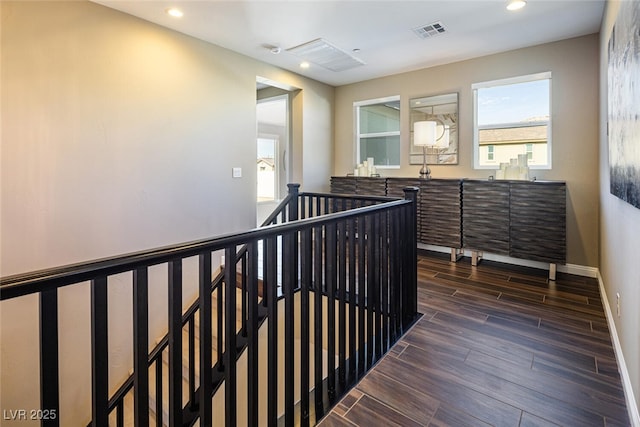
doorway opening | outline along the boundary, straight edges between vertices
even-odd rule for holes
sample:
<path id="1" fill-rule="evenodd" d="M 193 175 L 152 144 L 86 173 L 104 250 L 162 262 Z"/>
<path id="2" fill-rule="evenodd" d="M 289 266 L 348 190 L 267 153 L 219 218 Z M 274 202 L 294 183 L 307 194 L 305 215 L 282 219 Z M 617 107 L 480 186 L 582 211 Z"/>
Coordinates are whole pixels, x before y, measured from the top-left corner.
<path id="1" fill-rule="evenodd" d="M 275 208 L 287 193 L 287 184 L 289 180 L 290 126 L 290 107 L 289 92 L 260 82 L 257 86 L 257 155 L 256 159 L 257 175 L 257 225 L 260 225 Z"/>

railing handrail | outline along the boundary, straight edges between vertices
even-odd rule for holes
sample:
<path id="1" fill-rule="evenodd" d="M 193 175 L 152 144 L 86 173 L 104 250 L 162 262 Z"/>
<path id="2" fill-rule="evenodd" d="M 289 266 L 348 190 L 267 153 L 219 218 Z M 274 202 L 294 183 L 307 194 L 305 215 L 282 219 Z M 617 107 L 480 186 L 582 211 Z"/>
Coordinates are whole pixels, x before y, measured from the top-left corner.
<path id="1" fill-rule="evenodd" d="M 273 222 L 280 213 L 286 208 L 288 204 L 292 199 L 293 198 L 291 194 L 287 194 L 282 200 L 272 213 L 265 219 L 261 226 L 265 226 Z"/>
<path id="2" fill-rule="evenodd" d="M 300 194 L 300 196 L 310 196 L 315 197 L 319 196 L 321 197 L 330 195 L 334 199 L 346 199 L 360 201 L 365 201 L 380 202 L 384 203 L 399 200 L 398 197 L 383 196 L 369 195 L 347 194 L 339 193 L 330 193 L 330 194 L 314 192 L 305 192 Z"/>
<path id="3" fill-rule="evenodd" d="M 306 229 L 334 221 L 358 216 L 364 213 L 373 213 L 390 209 L 412 203 L 406 200 L 384 197 L 363 197 L 368 200 L 382 201 L 385 203 L 325 214 L 310 218 L 300 219 L 285 223 L 265 226 L 242 232 L 231 233 L 212 238 L 197 240 L 181 244 L 140 251 L 109 258 L 106 258 L 19 274 L 0 278 L 0 301 L 86 281 L 99 276 L 107 276 L 133 270 L 140 265 L 151 266 L 167 262 L 175 259 L 195 256 L 205 251 L 217 251 L 233 245 L 237 246 L 272 236 Z M 341 195 L 317 193 L 315 195 L 323 195 L 334 198 Z M 301 193 L 301 195 L 315 193 Z"/>

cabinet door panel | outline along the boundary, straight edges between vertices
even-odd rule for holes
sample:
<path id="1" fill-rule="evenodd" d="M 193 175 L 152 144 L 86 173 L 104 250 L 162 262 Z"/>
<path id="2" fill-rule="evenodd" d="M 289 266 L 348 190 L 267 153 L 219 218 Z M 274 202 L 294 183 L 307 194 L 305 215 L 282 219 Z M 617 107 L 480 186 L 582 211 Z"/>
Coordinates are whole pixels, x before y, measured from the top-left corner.
<path id="1" fill-rule="evenodd" d="M 513 182 L 511 186 L 511 202 L 510 221 L 511 247 L 510 256 L 546 262 L 566 263 L 566 185 L 562 183 Z"/>
<path id="2" fill-rule="evenodd" d="M 463 244 L 465 248 L 499 254 L 509 254 L 509 183 L 492 181 L 470 181 L 463 181 L 463 200 L 462 204 L 463 218 Z"/>
<path id="3" fill-rule="evenodd" d="M 419 230 L 419 241 L 422 243 L 453 248 L 462 248 L 461 229 L 461 180 L 424 180 L 421 186 L 419 195 L 420 205 L 421 228 Z"/>

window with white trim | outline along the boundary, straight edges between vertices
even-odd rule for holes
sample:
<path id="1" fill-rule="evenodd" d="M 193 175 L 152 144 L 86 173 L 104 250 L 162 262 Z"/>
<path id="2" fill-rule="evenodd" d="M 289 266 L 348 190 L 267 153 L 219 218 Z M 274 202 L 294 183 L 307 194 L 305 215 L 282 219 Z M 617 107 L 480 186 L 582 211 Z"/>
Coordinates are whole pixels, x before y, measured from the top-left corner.
<path id="1" fill-rule="evenodd" d="M 518 158 L 519 154 L 527 154 L 529 167 L 533 169 L 551 169 L 551 71 L 536 74 L 473 84 L 474 112 L 474 168 L 479 169 L 498 169 L 501 163 L 507 163 L 513 158 Z"/>
<path id="2" fill-rule="evenodd" d="M 372 157 L 376 168 L 400 168 L 400 96 L 394 96 L 385 98 L 354 102 L 357 162 L 361 163 Z"/>

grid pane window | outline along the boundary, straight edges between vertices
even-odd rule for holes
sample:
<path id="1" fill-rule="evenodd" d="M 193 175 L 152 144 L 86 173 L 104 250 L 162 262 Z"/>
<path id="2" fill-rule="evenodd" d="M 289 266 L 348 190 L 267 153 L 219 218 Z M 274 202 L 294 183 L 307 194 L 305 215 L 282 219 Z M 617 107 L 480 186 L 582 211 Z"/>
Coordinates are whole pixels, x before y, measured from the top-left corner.
<path id="1" fill-rule="evenodd" d="M 400 105 L 399 96 L 381 99 L 359 102 L 354 104 L 357 120 L 356 138 L 358 163 L 361 163 L 372 157 L 377 168 L 400 167 Z"/>
<path id="2" fill-rule="evenodd" d="M 480 169 L 498 168 L 501 163 L 507 163 L 513 158 L 517 158 L 519 154 L 526 154 L 530 168 L 551 169 L 551 74 L 547 72 L 539 74 L 476 84 L 472 85 L 474 97 L 474 134 L 475 168 Z"/>

